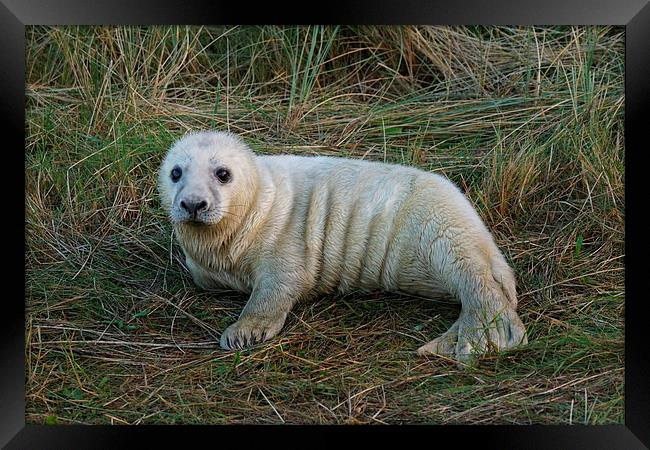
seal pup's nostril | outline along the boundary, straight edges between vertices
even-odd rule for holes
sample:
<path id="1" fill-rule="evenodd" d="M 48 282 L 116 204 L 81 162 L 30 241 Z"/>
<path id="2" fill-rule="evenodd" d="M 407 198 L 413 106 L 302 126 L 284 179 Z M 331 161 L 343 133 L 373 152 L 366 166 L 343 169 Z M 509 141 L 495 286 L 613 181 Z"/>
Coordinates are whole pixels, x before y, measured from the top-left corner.
<path id="1" fill-rule="evenodd" d="M 207 201 L 203 200 L 200 201 L 182 200 L 180 202 L 180 207 L 187 211 L 190 216 L 195 216 L 200 211 L 207 208 Z"/>

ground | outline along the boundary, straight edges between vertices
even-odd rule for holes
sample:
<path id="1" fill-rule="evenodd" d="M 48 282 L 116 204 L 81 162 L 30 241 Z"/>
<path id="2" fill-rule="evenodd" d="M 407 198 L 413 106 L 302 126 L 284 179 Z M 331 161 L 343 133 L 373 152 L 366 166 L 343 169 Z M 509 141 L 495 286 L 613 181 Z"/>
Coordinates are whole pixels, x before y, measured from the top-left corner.
<path id="1" fill-rule="evenodd" d="M 624 424 L 624 29 L 618 27 L 27 27 L 26 144 L 26 419 L 28 423 L 321 423 Z M 169 145 L 186 131 L 207 128 L 238 132 L 257 152 L 342 156 L 400 163 L 442 173 L 459 185 L 477 209 L 516 272 L 520 315 L 530 333 L 527 347 L 483 358 L 476 367 L 461 369 L 449 358 L 416 356 L 415 349 L 445 331 L 458 316 L 459 307 L 445 299 L 435 301 L 382 292 L 323 298 L 296 306 L 278 338 L 241 353 L 222 351 L 217 343 L 221 331 L 237 318 L 247 296 L 235 292 L 205 293 L 193 285 L 157 197 L 155 173 Z"/>

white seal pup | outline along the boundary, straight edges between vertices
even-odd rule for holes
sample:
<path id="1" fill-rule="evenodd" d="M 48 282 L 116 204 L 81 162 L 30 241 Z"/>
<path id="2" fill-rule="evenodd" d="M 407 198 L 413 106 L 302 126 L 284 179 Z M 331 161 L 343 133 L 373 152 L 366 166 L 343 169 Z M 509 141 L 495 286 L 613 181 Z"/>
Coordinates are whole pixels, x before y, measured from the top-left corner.
<path id="1" fill-rule="evenodd" d="M 445 177 L 407 166 L 324 156 L 255 155 L 241 139 L 230 133 L 204 131 L 187 134 L 172 146 L 159 169 L 159 187 L 162 205 L 168 212 L 178 240 L 186 257 L 186 264 L 196 284 L 204 289 L 231 288 L 251 294 L 238 320 L 222 333 L 219 344 L 225 349 L 240 349 L 269 339 L 278 334 L 295 302 L 326 293 L 381 289 L 434 298 L 445 292 L 461 301 L 461 315 L 448 331 L 420 348 L 417 353 L 451 355 L 464 362 L 491 349 L 505 350 L 527 342 L 525 327 L 516 313 L 517 299 L 513 273 L 481 219 L 462 192 Z"/>

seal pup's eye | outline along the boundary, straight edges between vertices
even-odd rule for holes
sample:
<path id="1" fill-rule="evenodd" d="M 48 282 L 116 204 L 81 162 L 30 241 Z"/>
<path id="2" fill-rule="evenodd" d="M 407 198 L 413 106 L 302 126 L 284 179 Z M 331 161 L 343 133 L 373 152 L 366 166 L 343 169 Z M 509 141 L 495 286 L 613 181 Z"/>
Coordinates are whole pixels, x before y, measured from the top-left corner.
<path id="1" fill-rule="evenodd" d="M 181 178 L 182 174 L 182 170 L 180 169 L 181 168 L 177 166 L 173 168 L 171 172 L 171 178 L 174 183 L 178 181 Z"/>
<path id="2" fill-rule="evenodd" d="M 221 183 L 225 183 L 229 182 L 231 178 L 231 174 L 230 173 L 227 169 L 223 168 L 220 168 L 216 170 L 215 174 L 218 179 Z"/>

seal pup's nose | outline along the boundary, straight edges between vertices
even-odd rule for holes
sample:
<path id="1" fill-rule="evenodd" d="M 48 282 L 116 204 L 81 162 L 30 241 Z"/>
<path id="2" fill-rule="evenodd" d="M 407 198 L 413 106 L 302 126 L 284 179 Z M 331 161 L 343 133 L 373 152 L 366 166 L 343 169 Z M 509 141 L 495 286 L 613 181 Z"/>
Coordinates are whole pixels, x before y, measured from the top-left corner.
<path id="1" fill-rule="evenodd" d="M 196 214 L 200 211 L 207 208 L 207 202 L 204 200 L 191 200 L 181 200 L 180 206 L 188 212 L 191 217 L 196 217 Z"/>

